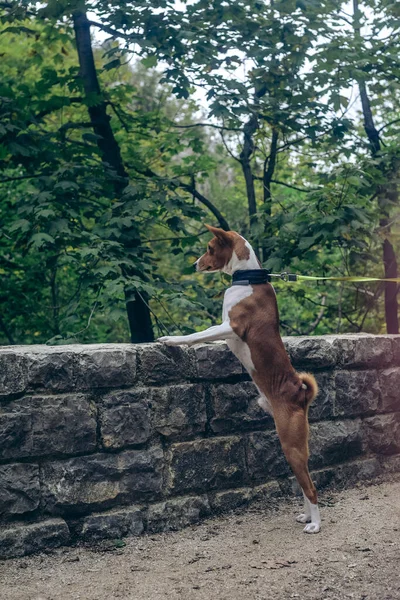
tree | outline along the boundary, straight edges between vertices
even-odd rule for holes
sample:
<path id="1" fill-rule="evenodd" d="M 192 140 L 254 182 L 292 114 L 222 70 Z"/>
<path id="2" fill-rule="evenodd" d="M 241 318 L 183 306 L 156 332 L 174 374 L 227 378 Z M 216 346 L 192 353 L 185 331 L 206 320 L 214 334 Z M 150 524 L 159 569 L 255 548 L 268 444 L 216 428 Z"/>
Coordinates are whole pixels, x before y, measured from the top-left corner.
<path id="1" fill-rule="evenodd" d="M 106 169 L 113 171 L 113 185 L 116 198 L 121 199 L 129 181 L 129 177 L 122 160 L 120 149 L 110 124 L 110 117 L 107 113 L 107 106 L 102 96 L 97 76 L 90 36 L 90 24 L 86 14 L 85 2 L 77 2 L 77 7 L 72 13 L 73 22 L 81 75 L 86 99 L 90 101 L 88 108 L 91 123 Z M 154 340 L 147 294 L 132 289 L 128 282 L 131 276 L 141 276 L 141 271 L 123 268 L 123 272 L 127 280 L 125 291 L 127 310 L 132 342 L 148 342 Z M 136 228 L 130 227 L 127 244 L 129 249 L 141 247 L 140 235 Z"/>
<path id="2" fill-rule="evenodd" d="M 390 217 L 391 207 L 398 204 L 398 193 L 396 180 L 398 168 L 398 162 L 397 157 L 393 157 L 388 164 L 384 153 L 382 154 L 382 144 L 379 133 L 375 125 L 371 107 L 371 102 L 367 90 L 366 79 L 367 73 L 363 72 L 356 77 L 359 90 L 364 122 L 364 127 L 370 146 L 371 155 L 378 163 L 385 176 L 386 182 L 379 185 L 377 189 L 377 195 L 380 212 L 379 225 L 384 238 L 383 245 L 383 259 L 385 278 L 398 278 L 398 273 L 396 256 L 393 245 L 390 240 L 391 232 Z M 398 286 L 396 282 L 391 283 L 387 282 L 385 286 L 385 309 L 387 333 L 394 334 L 399 334 L 398 305 L 397 296 Z M 360 47 L 361 51 L 365 52 L 361 35 L 360 21 L 362 14 L 359 8 L 358 0 L 353 0 L 353 8 L 354 12 L 353 23 L 356 44 Z"/>
<path id="3" fill-rule="evenodd" d="M 74 64 L 65 70 L 66 55 L 71 55 L 72 30 L 65 27 L 61 20 L 67 7 L 50 3 L 36 14 L 29 11 L 30 36 L 37 47 L 25 56 L 18 56 L 18 60 L 31 61 L 39 82 L 28 89 L 25 83 L 10 80 L 9 97 L 3 96 L 6 108 L 16 101 L 20 110 L 18 127 L 12 112 L 6 110 L 6 120 L 10 114 L 10 123 L 6 124 L 7 136 L 2 139 L 11 152 L 2 166 L 7 168 L 2 184 L 14 181 L 13 164 L 24 173 L 15 177 L 20 184 L 33 181 L 41 190 L 35 198 L 34 203 L 42 202 L 40 223 L 35 219 L 39 213 L 27 202 L 21 203 L 21 215 L 29 215 L 30 228 L 26 219 L 16 223 L 13 233 L 21 233 L 19 243 L 30 249 L 37 247 L 42 252 L 54 246 L 54 256 L 51 260 L 53 306 L 58 306 L 57 296 L 60 286 L 56 285 L 61 261 L 66 261 L 65 248 L 78 241 L 78 247 L 68 248 L 68 260 L 73 252 L 77 263 L 84 258 L 86 274 L 81 276 L 88 282 L 88 273 L 91 267 L 93 291 L 96 298 L 107 282 L 114 283 L 114 291 L 118 293 L 122 278 L 115 278 L 114 267 L 122 270 L 132 341 L 151 340 L 148 299 L 148 294 L 154 291 L 149 285 L 151 265 L 148 249 L 143 248 L 138 229 L 139 212 L 143 213 L 146 198 L 150 192 L 158 201 L 165 193 L 165 176 L 158 178 L 151 172 L 151 188 L 147 185 L 144 173 L 149 171 L 147 164 L 133 164 L 133 172 L 138 180 L 135 185 L 128 185 L 128 177 L 107 109 L 115 110 L 122 119 L 123 109 L 119 112 L 113 101 L 101 92 L 94 62 L 87 20 L 82 12 L 74 13 L 78 41 L 81 81 Z M 10 3 L 12 10 L 4 16 L 4 20 L 14 23 L 5 29 L 5 35 L 22 38 L 26 33 L 26 12 L 17 9 L 21 3 Z M 58 44 L 55 68 L 42 65 L 46 43 Z M 62 220 L 65 232 L 63 239 L 49 235 L 55 226 L 54 216 Z M 55 196 L 64 196 L 63 207 L 57 202 L 62 214 L 55 214 L 50 207 Z M 80 226 L 81 237 L 71 237 L 70 223 Z M 196 193 L 206 204 L 208 200 L 188 184 L 189 193 Z M 92 143 L 97 145 L 102 162 L 98 164 Z M 60 324 L 54 322 L 53 333 L 57 338 L 60 334 Z M 170 194 L 169 200 L 171 211 L 178 204 Z M 58 117 L 62 120 L 67 115 L 67 120 L 59 128 L 56 124 Z M 148 202 L 147 219 L 155 207 Z M 73 105 L 83 107 L 71 112 L 67 108 Z M 186 210 L 194 215 L 200 213 L 188 206 Z M 84 211 L 84 220 L 77 219 L 77 213 Z M 180 181 L 171 181 L 171 189 L 175 189 Z M 219 214 L 216 208 L 209 202 L 212 211 Z M 86 108 L 90 118 L 89 123 L 85 118 Z M 99 205 L 99 195 L 104 198 L 104 203 Z M 103 174 L 99 178 L 99 167 L 103 167 Z M 170 215 L 171 223 L 178 218 Z M 87 170 L 82 178 L 82 166 Z M 135 203 L 142 205 L 137 209 L 133 207 Z M 24 147 L 16 142 L 24 140 Z M 26 157 L 21 166 L 21 155 Z M 86 133 L 92 127 L 94 134 Z M 106 74 L 111 69 L 106 64 Z M 101 221 L 108 224 L 101 228 Z M 59 181 L 60 175 L 67 180 Z M 133 294 L 134 302 L 128 301 Z M 50 18 L 52 26 L 46 24 Z M 75 118 L 79 110 L 79 121 Z M 113 286 L 108 285 L 110 294 Z M 24 112 L 23 106 L 30 107 Z M 13 340 L 11 333 L 7 339 Z M 8 330 L 4 323 L 3 330 Z"/>

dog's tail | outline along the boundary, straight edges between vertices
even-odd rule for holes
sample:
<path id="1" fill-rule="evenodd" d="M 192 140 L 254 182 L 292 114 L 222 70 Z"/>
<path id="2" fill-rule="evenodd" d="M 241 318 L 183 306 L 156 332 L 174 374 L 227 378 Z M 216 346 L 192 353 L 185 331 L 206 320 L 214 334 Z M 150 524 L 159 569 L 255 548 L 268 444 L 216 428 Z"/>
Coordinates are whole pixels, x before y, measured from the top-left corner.
<path id="1" fill-rule="evenodd" d="M 307 409 L 311 403 L 317 395 L 319 390 L 318 385 L 315 378 L 312 374 L 303 372 L 298 374 L 303 384 L 302 386 L 305 390 Z"/>

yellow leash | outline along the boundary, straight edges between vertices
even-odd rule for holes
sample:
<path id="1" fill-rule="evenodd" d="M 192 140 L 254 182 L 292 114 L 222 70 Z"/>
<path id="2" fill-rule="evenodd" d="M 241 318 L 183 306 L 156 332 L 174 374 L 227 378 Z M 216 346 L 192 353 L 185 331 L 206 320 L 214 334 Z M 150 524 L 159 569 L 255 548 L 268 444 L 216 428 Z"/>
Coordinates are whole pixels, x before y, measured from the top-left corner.
<path id="1" fill-rule="evenodd" d="M 269 277 L 275 277 L 287 282 L 294 282 L 303 280 L 308 281 L 328 280 L 332 281 L 347 282 L 393 282 L 400 283 L 400 278 L 379 278 L 369 277 L 331 276 L 311 276 L 299 275 L 286 272 L 278 274 L 269 273 Z"/>

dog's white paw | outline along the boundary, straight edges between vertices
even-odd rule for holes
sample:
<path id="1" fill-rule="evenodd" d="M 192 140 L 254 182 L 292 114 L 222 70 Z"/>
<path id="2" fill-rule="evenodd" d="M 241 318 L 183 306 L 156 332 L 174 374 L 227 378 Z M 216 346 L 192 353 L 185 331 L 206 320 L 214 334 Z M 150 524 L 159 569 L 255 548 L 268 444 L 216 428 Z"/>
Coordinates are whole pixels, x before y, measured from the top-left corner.
<path id="1" fill-rule="evenodd" d="M 296 521 L 300 523 L 309 523 L 311 520 L 311 515 L 308 515 L 304 513 L 301 514 L 300 514 L 296 517 Z"/>
<path id="2" fill-rule="evenodd" d="M 315 522 L 309 522 L 311 523 L 307 524 L 303 530 L 304 533 L 313 534 L 318 533 L 320 530 L 320 524 Z"/>
<path id="3" fill-rule="evenodd" d="M 156 340 L 169 346 L 176 346 L 182 343 L 180 337 L 178 336 L 164 336 L 159 338 Z"/>

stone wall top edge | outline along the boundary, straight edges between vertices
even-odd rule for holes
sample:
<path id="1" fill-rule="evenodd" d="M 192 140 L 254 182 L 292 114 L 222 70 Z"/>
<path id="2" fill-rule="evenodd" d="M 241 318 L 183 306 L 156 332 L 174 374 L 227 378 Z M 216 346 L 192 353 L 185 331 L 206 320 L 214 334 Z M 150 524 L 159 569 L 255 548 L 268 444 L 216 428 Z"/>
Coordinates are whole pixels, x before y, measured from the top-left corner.
<path id="1" fill-rule="evenodd" d="M 346 340 L 348 339 L 353 340 L 359 338 L 363 340 L 367 338 L 376 339 L 400 339 L 400 334 L 375 334 L 362 332 L 360 333 L 329 334 L 324 335 L 312 336 L 282 336 L 283 341 L 290 343 L 291 340 L 303 340 L 307 339 L 312 340 L 323 340 L 327 341 L 342 340 L 340 339 Z"/>
<path id="2" fill-rule="evenodd" d="M 155 344 L 141 344 L 119 343 L 100 343 L 98 344 L 80 344 L 50 345 L 41 344 L 35 345 L 12 345 L 0 346 L 0 353 L 32 354 L 59 353 L 67 352 L 72 353 L 80 353 L 88 351 L 111 350 L 133 350 L 139 347 L 146 346 Z"/>
<path id="3" fill-rule="evenodd" d="M 0 346 L 0 353 L 10 352 L 21 353 L 35 353 L 58 352 L 56 353 L 68 352 L 79 353 L 87 351 L 100 350 L 132 350 L 137 348 L 145 350 L 156 347 L 165 347 L 164 345 L 157 342 L 151 343 L 134 344 L 128 343 L 113 343 L 79 344 L 51 345 L 42 344 L 22 345 L 6 345 Z M 285 344 L 297 343 L 304 340 L 314 341 L 312 342 L 325 341 L 332 342 L 337 340 L 374 339 L 400 339 L 400 335 L 390 334 L 348 333 L 339 335 L 331 334 L 316 336 L 281 336 Z M 224 341 L 207 343 L 208 346 L 218 346 L 225 345 Z M 204 344 L 195 344 L 198 346 Z"/>

